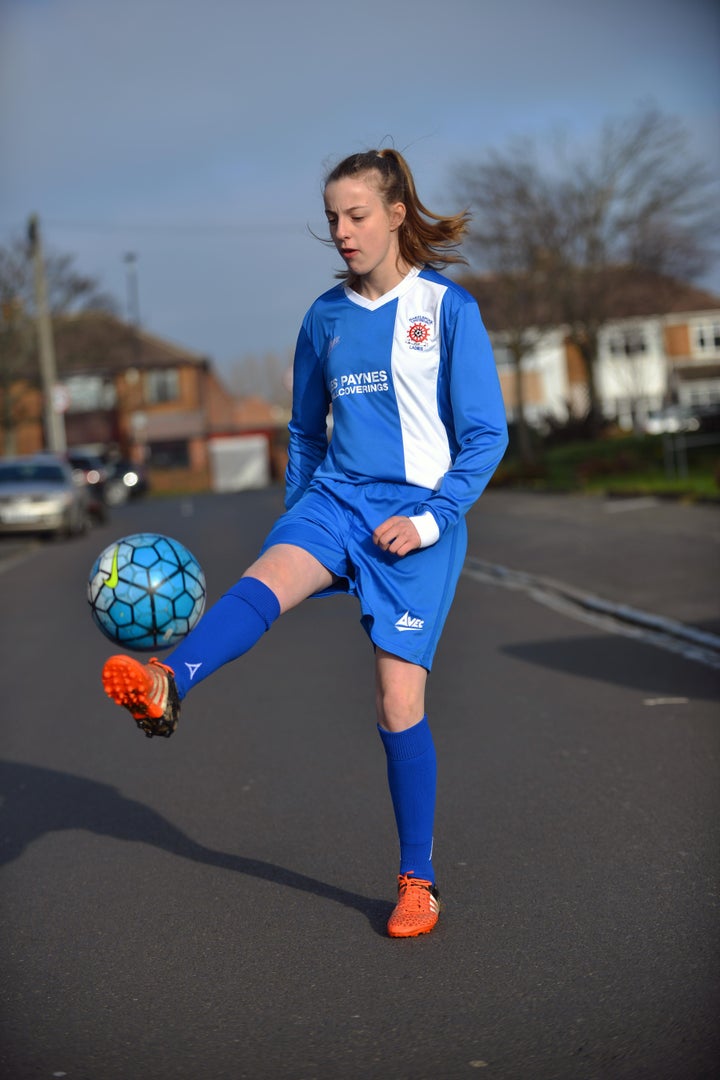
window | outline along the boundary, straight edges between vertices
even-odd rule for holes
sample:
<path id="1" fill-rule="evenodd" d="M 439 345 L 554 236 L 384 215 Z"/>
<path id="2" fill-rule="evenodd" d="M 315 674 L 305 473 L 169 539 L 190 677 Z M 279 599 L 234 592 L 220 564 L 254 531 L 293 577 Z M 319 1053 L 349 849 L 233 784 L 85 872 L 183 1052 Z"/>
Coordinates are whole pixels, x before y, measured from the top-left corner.
<path id="1" fill-rule="evenodd" d="M 640 327 L 611 331 L 608 336 L 608 348 L 611 355 L 615 357 L 631 357 L 643 354 L 648 350 L 644 331 Z"/>
<path id="2" fill-rule="evenodd" d="M 179 468 L 187 468 L 190 464 L 189 450 L 187 440 L 169 440 L 160 442 L 151 442 L 148 447 L 148 459 L 147 464 L 154 468 L 166 469 Z"/>
<path id="3" fill-rule="evenodd" d="M 145 378 L 145 395 L 147 404 L 159 404 L 179 400 L 179 378 L 177 369 L 158 369 L 147 371 Z"/>
<path id="4" fill-rule="evenodd" d="M 68 412 L 79 412 L 112 409 L 116 403 L 116 394 L 114 385 L 98 375 L 70 375 L 65 378 L 64 384 L 69 396 Z"/>
<path id="5" fill-rule="evenodd" d="M 695 342 L 697 351 L 703 353 L 715 353 L 720 352 L 720 321 L 708 323 L 700 324 L 695 327 Z"/>

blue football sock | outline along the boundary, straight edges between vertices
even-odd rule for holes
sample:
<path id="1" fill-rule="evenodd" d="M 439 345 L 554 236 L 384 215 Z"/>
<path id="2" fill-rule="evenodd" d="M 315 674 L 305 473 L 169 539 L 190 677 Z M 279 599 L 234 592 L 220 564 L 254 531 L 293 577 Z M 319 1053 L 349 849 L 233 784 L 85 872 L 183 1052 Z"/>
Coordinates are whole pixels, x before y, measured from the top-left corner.
<path id="1" fill-rule="evenodd" d="M 435 882 L 432 861 L 433 833 L 437 770 L 435 748 L 427 718 L 423 717 L 421 721 L 405 731 L 390 732 L 377 725 L 386 752 L 388 780 L 400 840 L 400 874 L 412 871 L 416 877 Z"/>
<path id="2" fill-rule="evenodd" d="M 258 579 L 247 577 L 242 579 L 213 605 L 202 617 L 196 626 L 162 662 L 172 667 L 180 699 L 184 698 L 188 691 L 223 665 L 249 651 L 270 627 L 280 614 L 280 605 L 273 591 Z"/>

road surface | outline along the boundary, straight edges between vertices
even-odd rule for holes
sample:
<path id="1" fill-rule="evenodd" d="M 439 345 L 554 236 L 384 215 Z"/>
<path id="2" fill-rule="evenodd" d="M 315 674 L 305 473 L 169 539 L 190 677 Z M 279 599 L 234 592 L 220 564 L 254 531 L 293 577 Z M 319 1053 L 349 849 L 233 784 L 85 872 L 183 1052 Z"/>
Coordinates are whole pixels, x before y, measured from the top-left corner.
<path id="1" fill-rule="evenodd" d="M 383 756 L 373 719 L 372 655 L 348 598 L 308 602 L 275 625 L 252 653 L 198 686 L 171 740 L 148 740 L 103 696 L 98 671 L 112 647 L 92 624 L 84 595 L 85 578 L 97 553 L 115 537 L 148 528 L 176 536 L 201 558 L 215 600 L 253 557 L 280 504 L 277 491 L 148 501 L 116 509 L 112 522 L 73 542 L 0 550 L 2 896 L 0 1075 L 13 1080 L 700 1080 L 718 1075 L 718 861 L 720 852 L 720 672 L 711 662 L 717 622 L 711 579 L 718 517 L 681 508 L 672 528 L 664 505 L 622 511 L 518 500 L 491 493 L 470 518 L 470 555 L 429 684 L 428 709 L 440 761 L 435 863 L 446 908 L 436 931 L 428 937 L 396 942 L 383 933 L 393 899 L 397 852 Z M 645 628 L 549 603 L 536 578 L 622 603 L 708 634 L 703 660 L 661 643 Z M 684 599 L 675 569 L 665 592 L 642 568 L 685 558 L 687 582 Z M 528 578 L 488 577 L 488 566 L 526 572 Z"/>

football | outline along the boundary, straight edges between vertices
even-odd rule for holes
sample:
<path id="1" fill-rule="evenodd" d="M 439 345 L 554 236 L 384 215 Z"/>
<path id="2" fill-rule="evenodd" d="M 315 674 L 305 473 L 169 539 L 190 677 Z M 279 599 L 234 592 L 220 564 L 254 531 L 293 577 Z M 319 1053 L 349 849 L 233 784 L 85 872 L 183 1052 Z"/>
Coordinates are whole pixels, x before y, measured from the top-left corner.
<path id="1" fill-rule="evenodd" d="M 89 575 L 87 594 L 93 620 L 102 633 L 114 643 L 135 651 L 153 651 L 172 647 L 187 635 L 200 618 L 205 606 L 206 588 L 204 573 L 196 558 L 177 540 L 157 533 L 139 533 L 116 540 L 97 557 Z"/>

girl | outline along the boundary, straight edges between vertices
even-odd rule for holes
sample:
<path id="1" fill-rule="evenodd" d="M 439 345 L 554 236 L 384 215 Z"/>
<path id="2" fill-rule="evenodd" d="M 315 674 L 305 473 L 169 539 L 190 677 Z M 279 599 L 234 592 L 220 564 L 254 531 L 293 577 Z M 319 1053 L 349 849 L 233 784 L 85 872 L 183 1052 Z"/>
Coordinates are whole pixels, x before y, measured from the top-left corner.
<path id="1" fill-rule="evenodd" d="M 334 168 L 324 183 L 324 201 L 331 239 L 345 264 L 341 283 L 318 298 L 308 311 L 299 334 L 294 361 L 293 403 L 286 482 L 286 513 L 274 524 L 258 558 L 170 655 L 145 665 L 127 656 L 110 657 L 103 670 L 103 686 L 112 700 L 128 709 L 147 734 L 171 734 L 177 723 L 180 702 L 191 688 L 222 665 L 248 651 L 279 616 L 309 596 L 344 591 L 357 597 L 364 627 L 375 649 L 377 726 L 387 757 L 387 772 L 400 843 L 398 901 L 387 926 L 391 937 L 411 937 L 431 931 L 440 915 L 432 853 L 437 760 L 425 710 L 425 684 L 467 550 L 464 515 L 488 483 L 508 444 L 505 414 L 490 344 L 473 297 L 439 272 L 445 265 L 464 261 L 455 251 L 467 228 L 467 214 L 440 218 L 420 202 L 408 164 L 398 152 L 387 149 L 351 155 Z M 326 421 L 332 410 L 333 431 L 329 442 Z"/>

